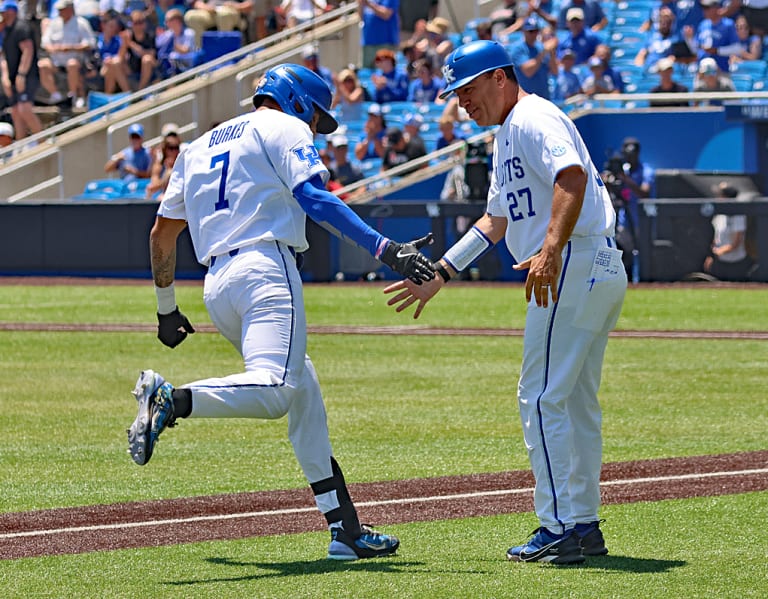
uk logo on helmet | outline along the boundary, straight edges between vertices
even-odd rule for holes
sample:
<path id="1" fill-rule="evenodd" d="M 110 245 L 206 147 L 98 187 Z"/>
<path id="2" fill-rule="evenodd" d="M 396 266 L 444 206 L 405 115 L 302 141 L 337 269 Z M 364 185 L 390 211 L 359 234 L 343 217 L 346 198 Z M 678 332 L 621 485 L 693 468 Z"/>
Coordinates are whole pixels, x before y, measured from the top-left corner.
<path id="1" fill-rule="evenodd" d="M 453 69 L 451 66 L 446 64 L 442 67 L 442 71 L 443 77 L 447 85 L 450 85 L 456 81 Z"/>

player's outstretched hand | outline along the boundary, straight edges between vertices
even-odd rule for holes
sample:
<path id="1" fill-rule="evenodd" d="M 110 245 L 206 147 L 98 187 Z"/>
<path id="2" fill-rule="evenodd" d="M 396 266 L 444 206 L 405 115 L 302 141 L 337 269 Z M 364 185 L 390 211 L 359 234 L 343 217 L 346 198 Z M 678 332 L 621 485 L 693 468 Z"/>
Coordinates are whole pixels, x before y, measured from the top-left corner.
<path id="1" fill-rule="evenodd" d="M 396 312 L 401 312 L 409 307 L 413 304 L 418 301 L 413 317 L 415 320 L 419 317 L 427 302 L 441 289 L 444 284 L 441 278 L 435 277 L 434 279 L 418 286 L 408 279 L 391 284 L 382 291 L 386 294 L 399 292 L 387 301 L 387 305 L 392 306 L 396 306 Z"/>
<path id="2" fill-rule="evenodd" d="M 181 313 L 177 306 L 174 311 L 168 314 L 157 314 L 158 320 L 158 339 L 165 345 L 171 348 L 175 348 L 178 345 L 186 338 L 188 334 L 193 334 L 195 330 L 185 315 Z"/>
<path id="3" fill-rule="evenodd" d="M 421 248 L 433 242 L 433 236 L 430 232 L 424 237 L 405 243 L 400 243 L 390 240 L 381 255 L 380 260 L 394 271 L 402 275 L 417 285 L 421 285 L 425 281 L 429 281 L 435 278 L 434 267 L 429 259 L 419 252 Z"/>

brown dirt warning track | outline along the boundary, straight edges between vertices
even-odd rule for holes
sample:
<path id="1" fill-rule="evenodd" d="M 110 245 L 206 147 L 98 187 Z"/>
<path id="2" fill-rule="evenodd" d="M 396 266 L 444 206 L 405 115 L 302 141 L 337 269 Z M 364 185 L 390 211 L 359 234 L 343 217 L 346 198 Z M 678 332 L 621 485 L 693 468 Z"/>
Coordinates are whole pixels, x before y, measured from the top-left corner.
<path id="1" fill-rule="evenodd" d="M 315 507 L 310 489 L 300 489 L 245 493 L 0 514 L 0 559 L 7 559 L 176 544 L 324 530 L 325 524 Z M 528 470 L 496 473 L 356 484 L 350 484 L 350 492 L 358 507 L 362 520 L 382 525 L 532 511 L 532 476 Z M 732 494 L 768 490 L 768 450 L 746 453 L 612 463 L 603 466 L 601 486 L 603 504 L 612 504 Z"/>

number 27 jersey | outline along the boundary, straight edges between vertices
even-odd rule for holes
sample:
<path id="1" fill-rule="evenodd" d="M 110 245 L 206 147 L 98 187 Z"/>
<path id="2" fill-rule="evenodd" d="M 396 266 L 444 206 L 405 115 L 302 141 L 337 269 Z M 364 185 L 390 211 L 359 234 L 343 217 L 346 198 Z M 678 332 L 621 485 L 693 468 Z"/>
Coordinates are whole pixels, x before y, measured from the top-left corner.
<path id="1" fill-rule="evenodd" d="M 582 209 L 573 232 L 572 237 L 601 236 L 614 236 L 615 214 L 607 191 L 573 122 L 552 103 L 535 95 L 527 95 L 517 103 L 495 135 L 493 161 L 487 211 L 490 215 L 507 218 L 506 243 L 509 250 L 518 263 L 540 251 L 551 216 L 554 184 L 558 173 L 569 166 L 581 166 L 587 174 L 587 181 Z"/>

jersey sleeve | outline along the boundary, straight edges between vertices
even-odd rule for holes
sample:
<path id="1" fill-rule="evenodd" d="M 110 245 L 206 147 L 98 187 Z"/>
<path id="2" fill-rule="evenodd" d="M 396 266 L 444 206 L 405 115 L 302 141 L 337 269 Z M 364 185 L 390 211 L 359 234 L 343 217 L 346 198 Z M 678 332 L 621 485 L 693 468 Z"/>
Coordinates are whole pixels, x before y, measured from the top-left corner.
<path id="1" fill-rule="evenodd" d="M 310 128 L 294 117 L 290 117 L 281 113 L 276 113 L 274 118 L 279 119 L 279 124 L 262 136 L 265 151 L 277 174 L 287 188 L 293 190 L 301 184 L 311 179 L 316 175 L 321 176 L 324 186 L 329 178 L 329 172 L 323 163 L 313 142 Z"/>
<path id="2" fill-rule="evenodd" d="M 168 184 L 164 193 L 163 198 L 158 209 L 157 215 L 170 219 L 183 220 L 187 220 L 186 210 L 184 200 L 184 190 L 185 154 L 183 151 L 177 158 L 171 173 Z"/>

